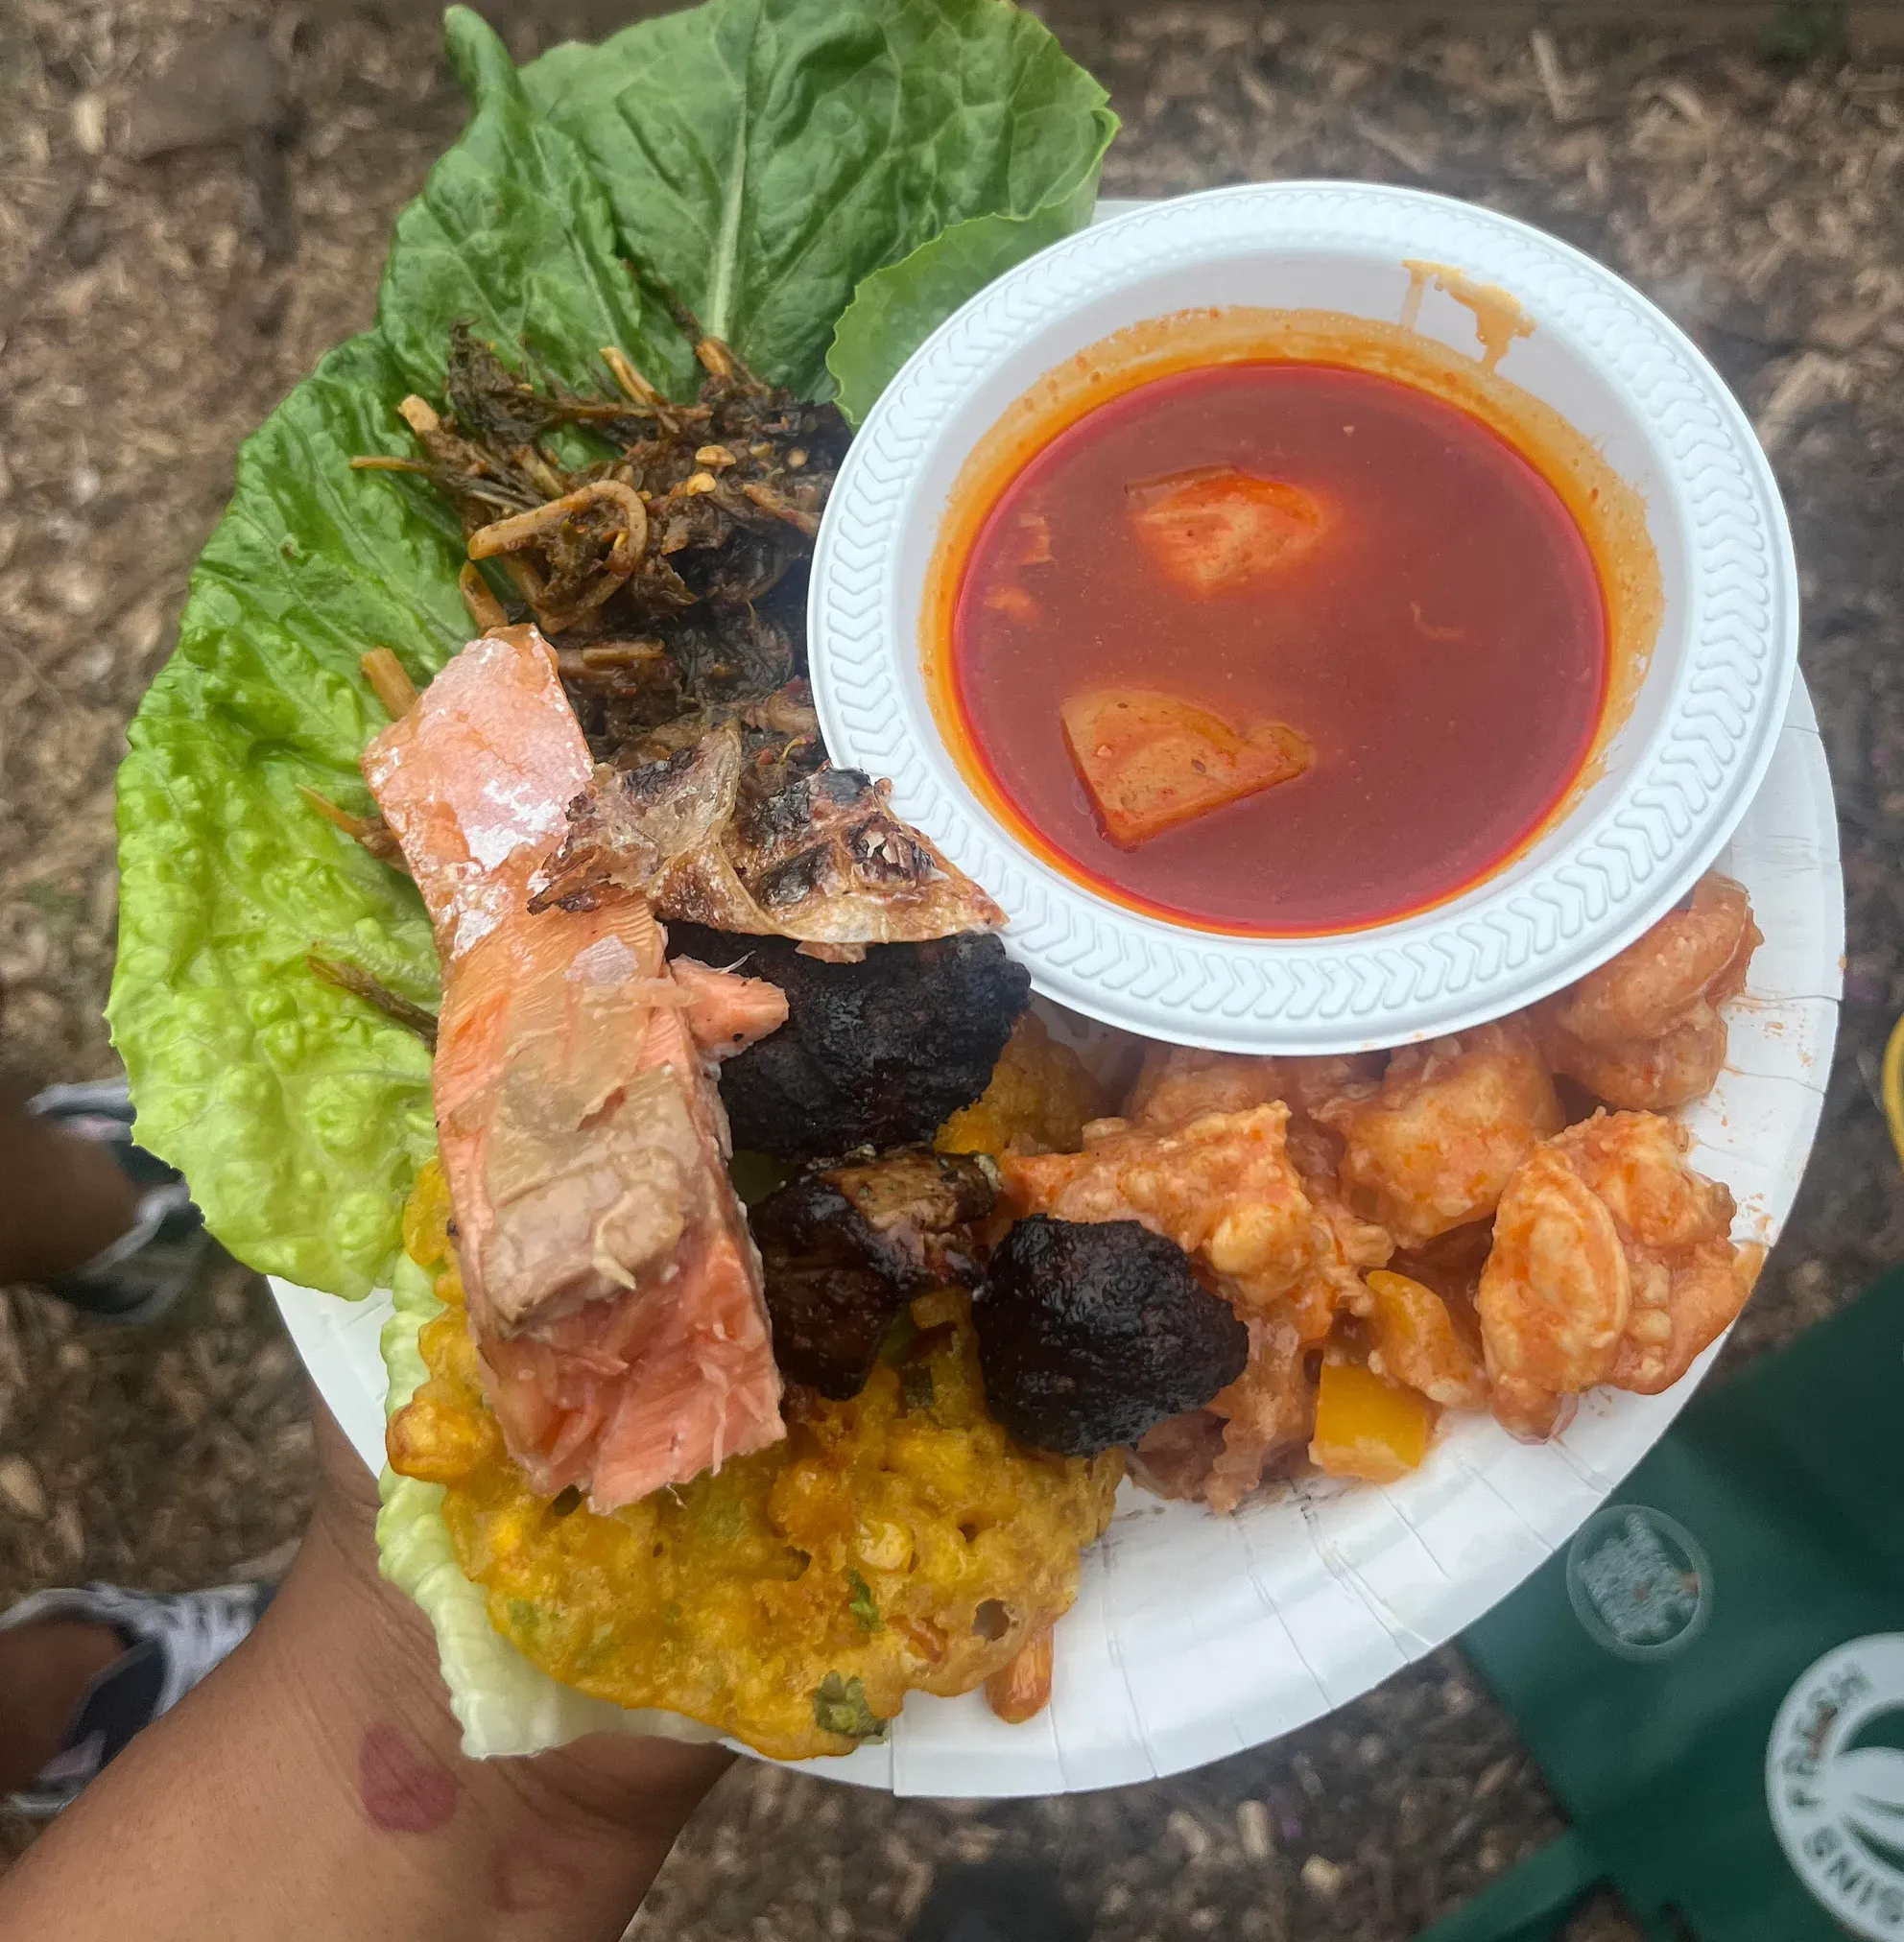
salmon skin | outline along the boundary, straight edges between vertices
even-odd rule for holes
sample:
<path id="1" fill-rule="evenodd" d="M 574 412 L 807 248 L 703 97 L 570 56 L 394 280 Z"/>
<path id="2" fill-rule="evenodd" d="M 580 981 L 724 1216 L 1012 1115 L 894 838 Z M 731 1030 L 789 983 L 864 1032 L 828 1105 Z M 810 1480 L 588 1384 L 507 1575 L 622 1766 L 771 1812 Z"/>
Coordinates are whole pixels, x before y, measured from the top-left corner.
<path id="1" fill-rule="evenodd" d="M 362 769 L 425 900 L 442 963 L 443 993 L 433 1083 L 440 1153 L 456 1220 L 456 1248 L 487 1387 L 511 1454 L 544 1495 L 577 1485 L 605 1512 L 774 1442 L 784 1433 L 757 1254 L 726 1174 L 727 1131 L 709 1063 L 775 1029 L 787 1013 L 784 996 L 766 983 L 694 964 L 678 981 L 664 957 L 665 936 L 644 899 L 625 896 L 587 912 L 528 911 L 536 872 L 592 770 L 584 742 L 559 683 L 554 652 L 533 627 L 472 640 L 405 715 L 369 746 Z"/>

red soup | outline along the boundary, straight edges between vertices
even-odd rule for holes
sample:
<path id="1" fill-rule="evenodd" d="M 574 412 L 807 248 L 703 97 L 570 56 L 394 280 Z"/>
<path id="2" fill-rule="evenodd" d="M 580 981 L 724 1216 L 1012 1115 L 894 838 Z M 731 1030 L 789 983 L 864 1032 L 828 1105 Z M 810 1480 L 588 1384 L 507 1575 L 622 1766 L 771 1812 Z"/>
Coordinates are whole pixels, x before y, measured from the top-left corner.
<path id="1" fill-rule="evenodd" d="M 1250 363 L 1198 369 L 1137 386 L 1055 437 L 1011 483 L 978 533 L 960 584 L 949 656 L 953 690 L 973 748 L 1011 809 L 1068 867 L 1127 902 L 1223 931 L 1289 935 L 1375 924 L 1447 898 L 1512 855 L 1562 798 L 1592 745 L 1607 684 L 1607 623 L 1596 563 L 1572 515 L 1541 474 L 1503 438 L 1457 407 L 1387 376 L 1305 363 Z"/>

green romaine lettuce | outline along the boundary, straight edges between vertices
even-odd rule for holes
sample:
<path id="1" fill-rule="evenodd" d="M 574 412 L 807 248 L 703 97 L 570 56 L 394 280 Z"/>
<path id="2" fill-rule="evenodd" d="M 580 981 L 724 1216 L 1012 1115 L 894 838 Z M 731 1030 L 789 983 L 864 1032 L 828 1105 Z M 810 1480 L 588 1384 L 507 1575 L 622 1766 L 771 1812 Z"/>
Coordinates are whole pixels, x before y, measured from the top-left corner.
<path id="1" fill-rule="evenodd" d="M 616 344 L 682 390 L 694 382 L 693 363 L 661 301 L 644 293 L 622 262 L 611 203 L 576 142 L 533 107 L 523 80 L 497 36 L 478 14 L 458 6 L 445 14 L 448 58 L 475 108 L 468 129 L 432 171 L 421 196 L 399 216 L 378 300 L 377 329 L 413 389 L 440 393 L 450 321 L 463 318 L 506 352 L 518 345 L 572 386 L 594 387 L 602 382 L 601 345 Z"/>
<path id="2" fill-rule="evenodd" d="M 564 377 L 581 380 L 604 342 L 648 346 L 654 313 L 617 263 L 607 200 L 571 141 L 533 113 L 501 43 L 473 13 L 450 21 L 451 55 L 476 104 L 471 124 L 398 223 L 372 331 L 337 348 L 290 394 L 241 451 L 232 502 L 195 570 L 176 651 L 139 708 L 117 786 L 122 912 L 109 1020 L 133 1088 L 141 1142 L 184 1171 L 213 1230 L 238 1257 L 264 1270 L 355 1298 L 390 1276 L 414 1169 L 435 1149 L 427 1054 L 420 1042 L 308 970 L 311 949 L 361 965 L 404 997 L 433 1003 L 439 976 L 427 924 L 413 887 L 320 817 L 298 793 L 300 783 L 361 813 L 369 807 L 356 760 L 385 719 L 360 675 L 364 651 L 389 646 L 422 683 L 469 634 L 455 578 L 465 552 L 454 512 L 436 493 L 397 475 L 350 471 L 353 455 L 413 451 L 395 407 L 412 389 L 438 387 L 450 323 L 462 317 L 503 344 L 521 339 Z"/>
<path id="3" fill-rule="evenodd" d="M 985 281 L 1088 218 L 1103 154 L 1118 125 L 1095 81 L 1068 59 L 1044 27 L 1006 0 L 709 0 L 709 5 L 630 27 L 598 48 L 559 47 L 524 72 L 529 96 L 585 149 L 608 190 L 629 250 L 757 370 L 812 397 L 827 394 L 829 362 L 846 414 L 857 421 L 904 357 Z M 874 319 L 856 320 L 857 292 L 878 272 Z M 855 349 L 829 360 L 836 325 Z"/>
<path id="4" fill-rule="evenodd" d="M 830 348 L 844 398 L 856 409 L 958 300 L 1017 255 L 1083 220 L 1112 126 L 1101 90 L 1006 0 L 711 0 L 707 6 L 631 28 L 599 49 L 559 48 L 518 74 L 495 34 L 465 9 L 446 16 L 450 58 L 473 103 L 470 123 L 398 222 L 372 330 L 332 351 L 242 448 L 231 504 L 196 567 L 175 653 L 139 708 L 118 786 L 122 916 L 109 1019 L 134 1090 L 141 1142 L 181 1168 L 220 1239 L 255 1267 L 353 1298 L 389 1280 L 398 1261 L 401 1204 L 435 1138 L 423 1045 L 308 969 L 312 950 L 356 964 L 417 1004 L 434 1002 L 439 971 L 415 889 L 314 813 L 299 786 L 364 812 L 357 756 L 385 720 L 359 672 L 367 649 L 391 647 L 420 683 L 467 637 L 455 578 L 464 548 L 451 509 L 415 479 L 348 469 L 353 455 L 411 453 L 395 408 L 410 391 L 438 394 L 450 324 L 464 318 L 508 355 L 526 354 L 575 386 L 597 381 L 599 346 L 614 343 L 677 395 L 693 388 L 692 352 L 670 318 L 657 276 L 767 370 L 819 391 Z"/>
<path id="5" fill-rule="evenodd" d="M 840 407 L 856 425 L 916 347 L 967 299 L 1018 262 L 1085 225 L 1096 200 L 1098 170 L 1095 162 L 1074 191 L 1024 216 L 995 215 L 977 217 L 952 226 L 893 266 L 875 272 L 859 285 L 853 302 L 841 319 L 826 357 Z"/>

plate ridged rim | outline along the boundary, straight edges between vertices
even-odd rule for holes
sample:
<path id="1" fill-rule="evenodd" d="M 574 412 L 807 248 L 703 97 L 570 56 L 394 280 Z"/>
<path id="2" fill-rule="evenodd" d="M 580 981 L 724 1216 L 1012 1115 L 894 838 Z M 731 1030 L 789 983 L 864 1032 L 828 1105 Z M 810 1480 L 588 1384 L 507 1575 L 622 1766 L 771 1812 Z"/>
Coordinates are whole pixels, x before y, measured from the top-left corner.
<path id="1" fill-rule="evenodd" d="M 1770 762 L 1796 670 L 1798 601 L 1791 537 L 1771 470 L 1744 415 L 1717 374 L 1672 321 L 1612 272 L 1557 239 L 1493 211 L 1425 193 L 1362 183 L 1248 184 L 1141 207 L 1079 233 L 1020 265 L 972 298 L 917 350 L 869 414 L 839 475 L 818 543 L 808 612 L 813 690 L 834 759 L 892 779 L 894 806 L 990 891 L 1010 916 L 1005 941 L 1046 997 L 1124 1030 L 1220 1050 L 1310 1053 L 1350 1050 L 1453 1031 L 1509 1011 L 1570 982 L 1630 942 L 1690 888 L 1739 821 Z M 1662 717 L 1639 759 L 1545 864 L 1389 930 L 1302 940 L 1232 938 L 1179 927 L 1111 905 L 1025 853 L 976 808 L 901 685 L 901 657 L 916 655 L 916 615 L 902 603 L 900 550 L 928 453 L 954 432 L 964 400 L 1041 328 L 1130 283 L 1263 249 L 1427 257 L 1510 290 L 1535 320 L 1587 357 L 1643 427 L 1684 514 L 1686 651 Z"/>

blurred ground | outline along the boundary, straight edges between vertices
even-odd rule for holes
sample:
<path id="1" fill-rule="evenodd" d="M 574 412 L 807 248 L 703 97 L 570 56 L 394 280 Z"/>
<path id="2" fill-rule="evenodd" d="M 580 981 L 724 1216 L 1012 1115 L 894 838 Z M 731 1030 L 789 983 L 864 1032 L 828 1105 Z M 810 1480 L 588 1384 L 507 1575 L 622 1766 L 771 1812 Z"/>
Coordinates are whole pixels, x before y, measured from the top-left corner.
<path id="1" fill-rule="evenodd" d="M 1073 52 L 1107 81 L 1127 122 L 1105 176 L 1107 193 L 1154 196 L 1250 178 L 1344 174 L 1468 195 L 1553 228 L 1637 280 L 1697 336 L 1746 403 L 1777 464 L 1797 528 L 1806 606 L 1804 656 L 1837 781 L 1850 924 L 1846 1009 L 1818 1161 L 1729 1354 L 1733 1362 L 1786 1340 L 1904 1253 L 1904 1194 L 1873 1097 L 1883 1031 L 1904 1002 L 1904 681 L 1897 670 L 1904 531 L 1904 69 L 1833 52 L 1827 9 L 1783 9 L 1777 45 L 1698 46 L 1610 30 L 1484 33 L 1395 30 L 1392 6 L 1333 27 L 1320 9 L 1111 8 L 1072 0 L 1045 10 Z M 389 222 L 461 123 L 429 4 L 175 0 L 12 0 L 0 13 L 0 1062 L 39 1080 L 111 1069 L 101 1019 L 114 930 L 109 783 L 129 715 L 168 647 L 190 562 L 225 499 L 237 442 L 326 346 L 369 320 Z M 1558 1830 L 1540 1781 L 1458 1657 L 1444 1651 L 1329 1720 L 1265 1750 L 1149 1788 L 998 1808 L 893 1802 L 747 1764 L 725 1782 L 662 1878 L 636 1932 L 708 1941 L 898 1936 L 940 1859 L 1035 1854 L 1054 1859 L 1106 1942 L 1154 1935 L 1403 1938 Z M 0 1598 L 89 1575 L 169 1587 L 276 1568 L 308 1508 L 309 1437 L 294 1357 L 259 1287 L 227 1267 L 173 1321 L 136 1338 L 79 1329 L 38 1297 L 0 1294 Z M 520 54 L 628 16 L 606 0 L 489 9 Z M 1603 1906 L 1575 1923 L 1575 1942 L 1637 1933 Z"/>

